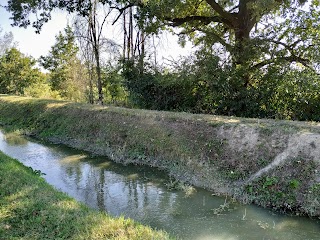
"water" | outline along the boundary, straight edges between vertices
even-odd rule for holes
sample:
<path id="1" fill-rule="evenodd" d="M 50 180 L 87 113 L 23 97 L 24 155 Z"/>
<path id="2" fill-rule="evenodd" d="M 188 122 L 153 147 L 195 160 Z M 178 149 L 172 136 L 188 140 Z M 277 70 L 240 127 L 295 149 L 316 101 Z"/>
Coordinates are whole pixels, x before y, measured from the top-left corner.
<path id="1" fill-rule="evenodd" d="M 312 220 L 308 218 L 287 216 L 273 213 L 265 209 L 250 205 L 241 205 L 234 203 L 230 203 L 229 207 L 222 210 L 221 206 L 227 199 L 218 197 L 207 191 L 199 189 L 188 194 L 184 191 L 168 190 L 167 184 L 171 181 L 164 173 L 151 168 L 138 166 L 123 166 L 112 162 L 106 158 L 96 157 L 91 157 L 86 153 L 58 145 L 43 143 L 21 137 L 11 133 L 0 132 L 0 150 L 12 157 L 17 159 L 27 166 L 45 173 L 44 177 L 46 181 L 62 191 L 94 208 L 103 210 L 114 216 L 124 215 L 157 229 L 164 229 L 172 235 L 182 239 L 202 240 L 207 239 L 225 240 L 246 239 L 288 239 L 292 240 L 299 239 L 320 239 L 320 220 Z"/>

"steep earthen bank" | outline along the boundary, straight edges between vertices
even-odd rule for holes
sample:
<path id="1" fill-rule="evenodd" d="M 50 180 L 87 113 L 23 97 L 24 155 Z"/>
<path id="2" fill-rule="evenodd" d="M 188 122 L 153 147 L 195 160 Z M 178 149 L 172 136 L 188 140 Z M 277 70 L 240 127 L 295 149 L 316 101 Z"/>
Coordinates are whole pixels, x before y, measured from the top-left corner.
<path id="1" fill-rule="evenodd" d="M 60 101 L 35 99 L 0 95 L 0 123 L 40 138 L 67 145 L 101 155 L 105 155 L 115 161 L 126 164 L 130 163 L 151 165 L 166 170 L 169 174 L 182 181 L 211 190 L 218 194 L 229 194 L 244 202 L 256 204 L 282 211 L 287 211 L 314 216 L 320 216 L 320 126 L 316 123 L 247 119 L 209 115 L 199 115 L 183 113 L 164 112 L 96 106 Z"/>

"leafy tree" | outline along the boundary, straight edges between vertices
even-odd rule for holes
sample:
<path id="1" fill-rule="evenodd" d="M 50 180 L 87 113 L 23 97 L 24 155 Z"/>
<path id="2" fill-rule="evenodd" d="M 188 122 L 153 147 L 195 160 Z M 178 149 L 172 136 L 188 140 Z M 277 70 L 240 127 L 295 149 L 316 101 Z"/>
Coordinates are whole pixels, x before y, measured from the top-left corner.
<path id="1" fill-rule="evenodd" d="M 302 71 L 314 71 L 312 79 L 319 79 L 320 52 L 318 47 L 320 43 L 320 27 L 319 23 L 320 15 L 319 1 L 312 0 L 306 1 L 276 0 L 242 0 L 236 1 L 226 0 L 222 1 L 208 0 L 203 1 L 193 0 L 180 1 L 176 0 L 148 0 L 140 9 L 139 18 L 143 19 L 146 30 L 156 32 L 160 29 L 176 27 L 182 31 L 179 33 L 181 44 L 187 37 L 203 50 L 204 56 L 200 56 L 199 64 L 204 64 L 208 66 L 212 66 L 212 70 L 216 70 L 214 56 L 219 56 L 220 60 L 218 66 L 224 63 L 224 75 L 213 78 L 209 76 L 210 69 L 203 66 L 199 76 L 205 76 L 203 80 L 206 84 L 201 96 L 207 96 L 205 102 L 211 97 L 211 103 L 207 105 L 206 110 L 216 111 L 220 114 L 257 117 L 274 116 L 276 111 L 268 103 L 273 95 L 280 83 L 282 78 L 281 74 L 276 74 L 275 69 L 285 75 L 292 71 L 296 72 L 290 76 L 303 76 L 295 73 Z M 209 63 L 206 59 L 211 58 L 213 62 Z M 291 88 L 292 92 L 298 88 Z M 213 58 L 207 56 L 213 54 Z M 213 71 L 210 75 L 215 76 Z"/>
<path id="2" fill-rule="evenodd" d="M 270 100 L 271 108 L 273 108 L 277 118 L 296 120 L 320 121 L 320 79 L 318 75 L 308 69 L 302 71 L 296 70 L 288 71 L 283 74 L 280 83 L 276 85 L 276 90 Z"/>
<path id="3" fill-rule="evenodd" d="M 146 18 L 149 31 L 157 29 L 165 24 L 172 27 L 178 27 L 182 28 L 181 36 L 186 35 L 197 44 L 202 43 L 209 47 L 216 43 L 220 44 L 225 50 L 229 52 L 234 64 L 244 64 L 253 59 L 252 67 L 256 65 L 261 66 L 276 60 L 270 56 L 261 56 L 262 53 L 267 54 L 271 50 L 283 51 L 281 55 L 282 59 L 291 62 L 295 61 L 306 64 L 307 60 L 297 50 L 307 46 L 312 46 L 311 41 L 315 41 L 318 35 L 314 30 L 320 30 L 317 23 L 319 15 L 319 1 L 265 0 L 241 0 L 237 1 L 231 0 L 218 1 L 212 0 L 189 0 L 185 1 L 173 0 L 168 1 L 164 0 L 149 0 L 141 9 L 141 18 Z M 300 6 L 308 2 L 310 11 L 305 10 Z"/>
<path id="4" fill-rule="evenodd" d="M 56 99 L 61 99 L 61 98 L 58 91 L 53 91 L 48 83 L 47 79 L 49 74 L 42 74 L 44 75 L 41 81 L 36 82 L 33 84 L 24 89 L 24 95 L 27 96 L 37 98 Z"/>
<path id="5" fill-rule="evenodd" d="M 43 0 L 18 0 L 20 1 L 12 0 L 8 0 L 6 8 L 12 14 L 13 26 L 26 27 L 32 24 L 32 25 L 36 30 L 37 33 L 40 33 L 43 24 L 51 20 L 51 12 L 57 8 L 66 10 L 69 12 L 77 12 L 83 16 L 88 15 L 88 12 L 91 7 L 91 0 L 77 0 L 73 1 L 65 0 L 49 0 L 51 1 Z M 30 21 L 30 15 L 34 14 L 37 13 L 37 19 L 33 22 Z"/>
<path id="6" fill-rule="evenodd" d="M 36 61 L 32 58 L 24 55 L 19 50 L 15 48 L 10 48 L 12 49 L 6 51 L 5 54 L 0 57 L 0 92 L 7 94 L 18 94 L 23 95 L 25 88 L 33 84 L 42 80 L 43 76 L 39 69 L 35 68 Z"/>
<path id="7" fill-rule="evenodd" d="M 134 5 L 139 7 L 135 16 L 140 28 L 144 29 L 145 35 L 151 32 L 157 33 L 163 29 L 179 29 L 180 42 L 183 44 L 188 37 L 200 50 L 196 58 L 188 65 L 184 64 L 179 68 L 180 72 L 164 73 L 148 69 L 148 65 L 144 63 L 144 71 L 139 70 L 136 64 L 129 61 L 124 69 L 125 84 L 130 93 L 130 97 L 140 106 L 149 108 L 175 110 L 181 109 L 196 112 L 207 112 L 220 114 L 257 117 L 275 117 L 293 119 L 317 119 L 318 113 L 313 109 L 319 109 L 318 103 L 320 60 L 320 23 L 320 5 L 319 0 L 186 0 L 140 0 L 136 1 L 114 0 L 99 0 L 104 4 L 108 4 L 119 10 L 120 16 L 128 8 Z M 65 9 L 70 12 L 76 12 L 81 15 L 89 15 L 91 7 L 91 0 L 74 1 L 60 0 L 45 1 L 23 0 L 19 1 L 8 1 L 7 9 L 12 13 L 12 18 L 15 25 L 26 26 L 30 24 L 29 17 L 31 13 L 38 12 L 41 17 L 32 24 L 39 30 L 44 22 L 50 20 L 50 12 L 55 8 Z"/>
<path id="8" fill-rule="evenodd" d="M 58 91 L 62 98 L 79 101 L 83 100 L 86 86 L 86 74 L 83 70 L 81 63 L 77 56 L 78 49 L 75 43 L 75 38 L 72 30 L 70 26 L 67 26 L 62 34 L 60 31 L 56 38 L 56 43 L 52 46 L 50 51 L 48 55 L 40 57 L 40 62 L 44 68 L 50 71 L 49 83 L 53 91 Z"/>
<path id="9" fill-rule="evenodd" d="M 105 99 L 110 103 L 116 105 L 125 105 L 127 101 L 127 93 L 124 84 L 123 85 L 124 80 L 123 75 L 120 73 L 122 69 L 122 67 L 119 63 L 117 66 L 113 66 L 109 64 L 104 67 L 102 72 L 104 89 L 106 93 L 105 95 L 109 97 Z"/>
<path id="10" fill-rule="evenodd" d="M 260 68 L 276 62 L 298 62 L 307 67 L 314 67 L 315 56 L 318 52 L 320 26 L 318 22 L 319 16 L 319 0 L 224 0 L 220 1 L 212 0 L 188 0 L 184 1 L 176 0 L 166 0 L 114 1 L 100 0 L 101 3 L 119 6 L 120 2 L 126 5 L 122 8 L 118 8 L 121 13 L 129 6 L 136 5 L 140 6 L 140 12 L 136 16 L 143 25 L 149 30 L 155 31 L 165 25 L 182 28 L 181 36 L 187 36 L 197 44 L 202 44 L 210 48 L 216 43 L 223 47 L 231 56 L 233 65 L 247 65 L 251 69 Z M 41 17 L 31 24 L 40 31 L 42 25 L 51 18 L 50 12 L 55 8 L 65 9 L 70 12 L 76 12 L 81 15 L 89 15 L 93 6 L 91 0 L 84 0 L 69 1 L 65 0 L 39 1 L 28 0 L 16 1 L 10 0 L 6 8 L 12 13 L 13 25 L 24 26 L 30 25 L 29 14 L 39 11 Z M 245 78 L 245 85 L 250 84 L 249 78 Z M 309 10 L 304 9 L 302 5 Z"/>

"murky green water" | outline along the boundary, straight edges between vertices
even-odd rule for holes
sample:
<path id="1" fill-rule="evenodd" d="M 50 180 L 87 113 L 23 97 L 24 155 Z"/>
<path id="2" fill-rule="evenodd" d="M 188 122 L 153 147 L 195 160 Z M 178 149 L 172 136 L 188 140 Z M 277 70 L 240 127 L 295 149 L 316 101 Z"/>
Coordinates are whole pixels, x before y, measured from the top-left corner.
<path id="1" fill-rule="evenodd" d="M 301 217 L 291 217 L 273 213 L 267 210 L 254 206 L 244 206 L 233 203 L 223 211 L 218 211 L 225 202 L 224 198 L 213 196 L 210 192 L 200 189 L 188 195 L 183 191 L 169 191 L 166 184 L 171 181 L 165 174 L 151 168 L 136 166 L 123 166 L 112 162 L 105 158 L 92 158 L 85 153 L 61 146 L 38 142 L 11 134 L 5 134 L 0 131 L 0 150 L 8 155 L 17 159 L 26 165 L 45 173 L 44 178 L 51 184 L 75 198 L 94 208 L 104 210 L 114 216 L 123 215 L 158 229 L 163 229 L 181 239 L 190 239 L 194 240 L 207 239 L 227 240 L 240 239 L 288 239 L 292 240 L 299 239 L 320 239 L 320 220 L 313 220 Z"/>

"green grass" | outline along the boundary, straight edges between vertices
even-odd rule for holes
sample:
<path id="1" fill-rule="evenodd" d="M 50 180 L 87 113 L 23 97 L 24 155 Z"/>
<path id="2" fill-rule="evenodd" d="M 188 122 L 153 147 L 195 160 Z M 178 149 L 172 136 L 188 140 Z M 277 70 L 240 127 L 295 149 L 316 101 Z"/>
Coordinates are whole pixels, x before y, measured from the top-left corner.
<path id="1" fill-rule="evenodd" d="M 40 177 L 38 172 L 24 166 L 16 160 L 9 157 L 0 152 L 0 239 L 102 239 L 169 239 L 169 236 L 165 232 L 152 230 L 151 228 L 137 223 L 129 219 L 111 217 L 105 213 L 91 209 L 69 197 L 65 194 L 58 191 L 48 184 Z"/>
<path id="2" fill-rule="evenodd" d="M 294 195 L 296 210 L 311 215 L 320 215 L 320 211 L 318 198 L 307 190 L 310 186 L 319 183 L 320 162 L 317 157 L 320 146 L 320 142 L 316 136 L 320 134 L 320 122 L 305 122 L 264 119 L 252 119 L 176 112 L 154 111 L 94 105 L 55 100 L 39 99 L 5 95 L 0 95 L 0 125 L 11 131 L 19 131 L 23 134 L 30 134 L 40 139 L 63 144 L 99 155 L 107 156 L 113 161 L 125 164 L 130 163 L 148 165 L 162 169 L 177 180 L 218 192 L 228 193 L 241 201 L 248 202 L 246 189 L 247 181 L 254 175 L 274 161 L 279 156 L 291 153 L 284 161 L 288 168 L 282 168 L 272 172 L 263 173 L 262 179 L 272 174 L 281 179 L 275 188 L 287 191 L 290 181 L 299 180 L 298 187 L 304 191 L 289 188 Z M 282 207 L 282 198 L 274 198 L 268 188 L 260 189 L 262 182 L 257 179 L 252 189 L 256 186 L 257 190 L 252 192 L 251 201 L 259 205 Z M 302 157 L 311 160 L 306 162 L 306 166 L 312 167 L 312 171 L 307 172 L 301 167 L 292 165 L 291 158 Z M 295 149 L 300 149 L 302 153 L 294 154 Z M 310 137 L 315 141 L 308 143 Z M 284 181 L 283 175 L 289 182 Z"/>

